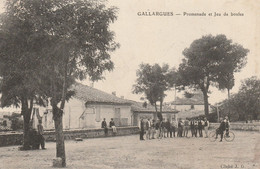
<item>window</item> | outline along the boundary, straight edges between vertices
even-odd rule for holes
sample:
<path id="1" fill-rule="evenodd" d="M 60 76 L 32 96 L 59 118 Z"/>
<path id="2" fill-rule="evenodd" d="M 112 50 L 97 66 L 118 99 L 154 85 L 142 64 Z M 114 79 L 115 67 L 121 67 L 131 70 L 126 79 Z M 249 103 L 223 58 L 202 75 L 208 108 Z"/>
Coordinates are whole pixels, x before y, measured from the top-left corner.
<path id="1" fill-rule="evenodd" d="M 192 103 L 191 108 L 192 109 L 194 109 L 194 105 Z"/>

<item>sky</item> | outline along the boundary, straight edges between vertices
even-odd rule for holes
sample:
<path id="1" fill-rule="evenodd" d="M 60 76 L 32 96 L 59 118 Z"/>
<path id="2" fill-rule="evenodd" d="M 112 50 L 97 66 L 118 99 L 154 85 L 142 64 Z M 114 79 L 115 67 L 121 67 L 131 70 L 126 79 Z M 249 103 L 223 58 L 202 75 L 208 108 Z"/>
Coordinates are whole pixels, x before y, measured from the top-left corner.
<path id="1" fill-rule="evenodd" d="M 115 67 L 113 71 L 104 73 L 105 79 L 94 83 L 94 87 L 108 93 L 116 92 L 117 96 L 139 101 L 141 96 L 132 93 L 132 87 L 136 79 L 136 71 L 141 63 L 147 63 L 152 64 L 159 63 L 161 66 L 164 62 L 172 67 L 178 68 L 183 58 L 182 51 L 190 46 L 193 41 L 200 38 L 204 35 L 213 34 L 211 35 L 224 34 L 235 43 L 241 44 L 245 48 L 249 49 L 248 62 L 241 72 L 235 74 L 235 85 L 230 93 L 236 93 L 243 79 L 253 76 L 260 76 L 260 69 L 259 44 L 260 40 L 259 25 L 259 12 L 260 7 L 258 1 L 240 0 L 242 1 L 228 0 L 149 0 L 111 0 L 107 2 L 107 6 L 115 6 L 119 8 L 117 15 L 118 19 L 111 25 L 110 29 L 115 32 L 116 36 L 115 40 L 120 44 L 120 48 L 111 54 Z M 218 91 L 216 88 L 210 87 L 209 102 L 212 104 L 227 98 L 227 91 Z M 137 12 L 166 12 L 173 13 L 173 16 L 139 16 Z M 174 91 L 168 91 L 165 100 L 167 102 L 174 100 Z M 184 16 L 184 12 L 189 13 L 200 13 L 205 12 L 207 16 Z M 231 12 L 236 13 L 243 14 L 243 16 L 231 16 Z M 220 13 L 221 16 L 214 17 L 215 12 Z M 81 83 L 89 85 L 91 84 L 86 80 Z M 0 7 L 3 7 L 3 1 L 1 0 Z M 182 92 L 176 95 L 182 97 Z M 222 16 L 226 12 L 229 16 Z M 209 13 L 213 13 L 213 16 L 208 16 Z"/>

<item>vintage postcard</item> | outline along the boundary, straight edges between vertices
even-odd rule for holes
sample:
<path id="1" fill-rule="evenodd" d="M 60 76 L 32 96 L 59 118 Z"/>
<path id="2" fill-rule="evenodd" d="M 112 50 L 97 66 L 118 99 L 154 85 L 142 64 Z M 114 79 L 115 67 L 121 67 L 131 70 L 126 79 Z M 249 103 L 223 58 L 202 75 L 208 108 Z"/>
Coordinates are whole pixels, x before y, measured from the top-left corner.
<path id="1" fill-rule="evenodd" d="M 260 0 L 102 0 L 98 1 L 88 0 L 1 0 L 0 5 L 1 18 L 0 23 L 0 89 L 1 97 L 0 122 L 0 169 L 25 168 L 50 168 L 54 167 L 104 169 L 158 169 L 162 168 L 173 169 L 260 169 L 260 13 Z"/>

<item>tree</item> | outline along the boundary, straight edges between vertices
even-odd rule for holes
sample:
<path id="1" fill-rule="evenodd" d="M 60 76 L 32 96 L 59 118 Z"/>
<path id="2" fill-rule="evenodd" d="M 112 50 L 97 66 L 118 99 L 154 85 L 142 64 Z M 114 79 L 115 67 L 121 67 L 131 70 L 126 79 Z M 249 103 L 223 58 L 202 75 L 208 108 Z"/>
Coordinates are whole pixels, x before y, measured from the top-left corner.
<path id="1" fill-rule="evenodd" d="M 65 148 L 63 134 L 62 118 L 66 100 L 73 94 L 69 89 L 76 79 L 82 80 L 88 76 L 93 82 L 103 78 L 102 73 L 107 70 L 110 71 L 113 69 L 113 63 L 110 59 L 110 52 L 114 51 L 119 46 L 114 40 L 114 32 L 109 30 L 109 26 L 116 18 L 116 13 L 117 9 L 113 7 L 108 8 L 100 2 L 89 1 L 85 0 L 54 0 L 50 1 L 20 0 L 13 0 L 8 2 L 8 7 L 14 8 L 16 19 L 22 22 L 28 22 L 32 24 L 28 29 L 34 28 L 31 31 L 37 36 L 33 36 L 33 39 L 37 39 L 41 41 L 40 49 L 38 48 L 37 52 L 40 62 L 38 66 L 42 71 L 39 71 L 40 93 L 49 98 L 52 106 L 55 125 L 56 137 L 56 156 L 62 158 L 62 167 L 66 166 Z M 31 49 L 26 52 L 31 53 Z"/>
<path id="2" fill-rule="evenodd" d="M 178 73 L 181 78 L 178 79 L 177 85 L 183 87 L 183 88 L 188 87 L 199 89 L 202 91 L 204 98 L 204 108 L 206 117 L 209 113 L 208 106 L 208 94 L 210 85 L 215 85 L 219 84 L 219 88 L 228 88 L 229 91 L 233 86 L 233 72 L 238 72 L 246 63 L 246 56 L 249 50 L 245 49 L 240 45 L 232 43 L 232 40 L 228 40 L 225 35 L 218 35 L 216 36 L 208 35 L 203 37 L 192 42 L 189 48 L 186 48 L 183 52 L 184 58 L 179 66 Z"/>
<path id="3" fill-rule="evenodd" d="M 50 2 L 52 11 L 47 13 L 47 20 L 48 25 L 41 26 L 40 28 L 48 32 L 49 42 L 45 47 L 46 63 L 44 68 L 47 72 L 50 71 L 50 87 L 49 89 L 55 125 L 57 148 L 56 156 L 62 158 L 62 165 L 66 166 L 65 150 L 63 134 L 62 118 L 66 99 L 70 94 L 69 89 L 75 79 L 84 79 L 88 75 L 93 82 L 102 78 L 102 73 L 107 70 L 110 71 L 113 69 L 113 64 L 110 58 L 110 52 L 114 51 L 118 46 L 118 44 L 114 42 L 114 33 L 109 30 L 109 26 L 116 18 L 116 8 L 106 8 L 103 4 L 90 1 L 81 0 L 77 1 L 69 0 L 65 1 L 61 0 L 55 0 L 56 3 Z"/>
<path id="4" fill-rule="evenodd" d="M 39 53 L 41 50 L 41 46 L 44 41 L 39 39 L 39 34 L 35 33 L 35 28 L 33 22 L 30 18 L 23 14 L 24 18 L 18 17 L 22 15 L 12 3 L 14 1 L 7 1 L 6 6 L 6 12 L 1 15 L 0 34 L 0 66 L 1 86 L 1 107 L 7 107 L 13 105 L 21 107 L 21 113 L 23 116 L 23 149 L 25 150 L 30 149 L 29 144 L 30 140 L 29 133 L 29 124 L 33 106 L 34 101 L 40 98 L 38 94 L 39 84 L 37 83 L 39 78 L 38 73 L 40 70 L 38 66 L 40 64 Z"/>
<path id="5" fill-rule="evenodd" d="M 255 119 L 253 120 L 259 119 L 260 111 L 259 112 L 260 106 L 260 81 L 257 77 L 253 76 L 253 77 L 246 79 L 243 81 L 238 93 L 238 94 L 235 96 L 239 98 L 236 103 L 237 103 L 235 106 L 239 107 L 243 114 L 245 114 L 246 121 L 249 117 L 250 120 Z"/>
<path id="6" fill-rule="evenodd" d="M 152 66 L 148 64 L 141 64 L 139 69 L 138 69 L 136 73 L 137 77 L 136 84 L 133 85 L 133 93 L 139 94 L 141 93 L 145 94 L 146 97 L 149 102 L 153 105 L 154 105 L 157 115 L 158 119 L 162 120 L 162 107 L 163 101 L 166 95 L 165 92 L 168 88 L 169 85 L 167 79 L 169 71 L 169 67 L 166 63 L 161 67 L 160 65 L 156 64 Z M 157 107 L 157 102 L 160 102 L 160 112 L 158 112 Z"/>
<path id="7" fill-rule="evenodd" d="M 220 103 L 221 106 L 219 108 L 222 114 L 222 116 L 229 116 L 232 121 L 256 120 L 260 118 L 260 111 L 259 113 L 260 105 L 260 80 L 256 77 L 254 76 L 252 77 L 244 80 L 241 85 L 238 93 L 231 95 L 231 97 L 230 98 L 225 100 Z"/>
<path id="8" fill-rule="evenodd" d="M 233 87 L 235 83 L 234 74 L 234 73 L 239 72 L 240 72 L 242 68 L 246 65 L 246 57 L 249 50 L 243 48 L 241 45 L 237 44 L 232 44 L 232 41 L 230 40 L 229 39 L 225 45 L 225 50 L 221 52 L 224 56 L 220 62 L 219 66 L 216 70 L 217 75 L 216 79 L 217 83 L 216 86 L 221 90 L 227 89 L 228 93 L 228 99 L 230 96 L 230 91 Z M 225 39 L 225 37 L 222 38 Z"/>

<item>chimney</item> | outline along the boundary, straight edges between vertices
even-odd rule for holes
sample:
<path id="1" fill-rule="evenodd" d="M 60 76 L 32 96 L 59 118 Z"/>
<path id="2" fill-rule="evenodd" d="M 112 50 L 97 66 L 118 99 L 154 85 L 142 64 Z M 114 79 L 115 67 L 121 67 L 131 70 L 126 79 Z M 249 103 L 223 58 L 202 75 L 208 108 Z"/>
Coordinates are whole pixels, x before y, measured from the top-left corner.
<path id="1" fill-rule="evenodd" d="M 116 96 L 116 91 L 114 91 L 113 90 L 112 95 Z"/>

